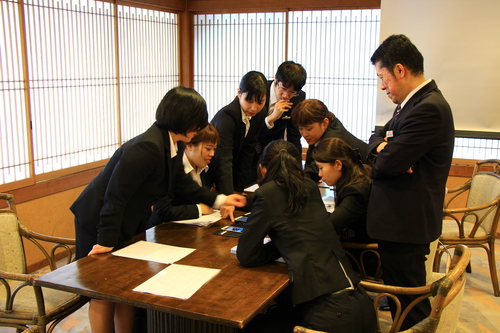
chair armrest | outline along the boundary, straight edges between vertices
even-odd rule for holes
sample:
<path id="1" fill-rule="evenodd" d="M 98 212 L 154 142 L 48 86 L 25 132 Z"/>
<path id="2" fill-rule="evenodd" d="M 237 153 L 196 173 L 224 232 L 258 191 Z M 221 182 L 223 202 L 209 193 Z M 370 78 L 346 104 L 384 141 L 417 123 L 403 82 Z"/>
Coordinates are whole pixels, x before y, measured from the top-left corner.
<path id="1" fill-rule="evenodd" d="M 454 194 L 447 200 L 445 200 L 444 208 L 446 209 L 450 204 L 453 201 L 460 195 L 465 192 L 469 190 L 471 185 L 472 180 L 470 178 L 468 181 L 461 185 L 457 187 L 449 189 L 447 189 L 447 194 Z"/>
<path id="2" fill-rule="evenodd" d="M 429 285 L 418 287 L 403 287 L 387 285 L 373 282 L 369 281 L 361 280 L 359 283 L 365 290 L 373 292 L 382 293 L 400 294 L 411 295 L 419 295 L 424 294 L 431 293 L 431 285 Z"/>
<path id="3" fill-rule="evenodd" d="M 469 212 L 478 211 L 494 206 L 499 202 L 500 198 L 500 196 L 498 197 L 492 201 L 483 205 L 471 207 L 457 208 L 452 209 L 446 208 L 443 210 L 444 214 L 449 214 L 464 213 Z"/>
<path id="4" fill-rule="evenodd" d="M 470 187 L 471 180 L 470 179 L 464 183 L 463 184 L 453 188 L 449 188 L 447 189 L 447 193 L 454 193 L 459 191 L 463 191 L 469 189 Z"/>
<path id="5" fill-rule="evenodd" d="M 345 242 L 341 241 L 341 244 L 343 248 L 359 249 L 374 250 L 378 250 L 378 244 L 376 243 L 361 243 L 349 242 Z"/>
<path id="6" fill-rule="evenodd" d="M 71 238 L 67 238 L 52 236 L 41 234 L 38 233 L 30 230 L 28 230 L 28 235 L 31 237 L 35 239 L 44 241 L 54 243 L 69 245 L 76 245 L 76 240 Z"/>
<path id="7" fill-rule="evenodd" d="M 14 310 L 14 303 L 18 294 L 20 290 L 26 287 L 32 287 L 34 299 L 32 299 L 36 302 L 39 315 L 44 316 L 46 312 L 45 311 L 45 306 L 43 294 L 41 287 L 34 285 L 34 281 L 39 277 L 39 275 L 33 274 L 27 274 L 15 273 L 0 271 L 0 285 L 4 286 L 6 293 L 5 303 L 4 308 L 4 312 L 9 313 Z M 12 280 L 23 281 L 13 289 L 6 279 Z"/>
<path id="8" fill-rule="evenodd" d="M 69 238 L 59 237 L 42 234 L 35 232 L 29 229 L 23 224 L 19 220 L 19 225 L 21 232 L 21 234 L 25 237 L 30 237 L 35 239 L 44 241 L 52 243 L 56 243 L 70 245 L 76 245 L 76 243 L 75 239 Z"/>
<path id="9" fill-rule="evenodd" d="M 326 333 L 328 332 L 314 330 L 312 329 L 307 328 L 300 326 L 295 326 L 293 332 L 296 333 Z"/>
<path id="10" fill-rule="evenodd" d="M 29 230 L 22 222 L 18 221 L 19 229 L 20 234 L 25 238 L 30 241 L 39 248 L 47 260 L 49 264 L 51 270 L 56 270 L 56 251 L 61 250 L 65 251 L 68 259 L 66 265 L 74 260 L 72 251 L 69 245 L 76 245 L 76 241 L 74 239 L 51 236 L 42 234 Z M 49 254 L 45 248 L 38 241 L 42 241 L 54 244 Z"/>
<path id="11" fill-rule="evenodd" d="M 3 271 L 0 270 L 0 279 L 6 279 L 20 281 L 28 282 L 31 285 L 33 285 L 33 281 L 40 276 L 36 274 L 29 274 L 15 273 Z"/>

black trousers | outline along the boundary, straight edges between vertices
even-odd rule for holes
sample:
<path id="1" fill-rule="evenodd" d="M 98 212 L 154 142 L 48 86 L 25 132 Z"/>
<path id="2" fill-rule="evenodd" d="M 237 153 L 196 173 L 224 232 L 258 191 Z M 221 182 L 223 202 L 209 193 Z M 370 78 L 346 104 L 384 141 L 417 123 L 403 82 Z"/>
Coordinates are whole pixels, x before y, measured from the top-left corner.
<path id="1" fill-rule="evenodd" d="M 327 294 L 305 303 L 298 306 L 303 316 L 302 321 L 302 326 L 326 332 L 343 333 L 370 333 L 376 331 L 376 316 L 372 301 L 361 286 L 357 286 L 356 290 L 347 290 L 340 293 Z"/>
<path id="2" fill-rule="evenodd" d="M 429 244 L 415 244 L 378 241 L 380 255 L 382 268 L 382 276 L 385 284 L 397 286 L 410 287 L 426 286 L 426 271 L 425 267 L 426 255 L 430 253 Z M 424 300 L 411 310 L 403 323 L 401 330 L 406 330 L 425 318 L 430 315 L 431 307 L 429 300 Z M 403 309 L 407 307 L 418 296 L 406 295 L 398 295 L 400 301 Z M 395 314 L 395 305 L 393 301 L 389 299 L 389 304 L 393 318 Z"/>
<path id="3" fill-rule="evenodd" d="M 266 311 L 266 314 L 260 314 L 249 323 L 241 332 L 244 333 L 288 333 L 292 332 L 295 325 L 299 325 L 321 331 L 337 333 L 372 333 L 376 331 L 376 316 L 372 301 L 360 285 L 356 290 L 347 290 L 340 293 L 333 293 L 320 296 L 310 301 L 298 305 L 294 307 L 286 304 L 286 302 L 279 304 Z"/>

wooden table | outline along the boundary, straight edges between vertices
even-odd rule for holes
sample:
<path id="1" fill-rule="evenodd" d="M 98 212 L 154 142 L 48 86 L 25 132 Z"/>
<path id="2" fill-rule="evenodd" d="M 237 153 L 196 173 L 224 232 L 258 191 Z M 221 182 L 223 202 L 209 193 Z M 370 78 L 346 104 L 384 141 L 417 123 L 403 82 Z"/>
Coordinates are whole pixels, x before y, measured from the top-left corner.
<path id="1" fill-rule="evenodd" d="M 195 249 L 197 250 L 176 263 L 196 266 L 221 269 L 219 273 L 187 300 L 173 298 L 132 291 L 131 290 L 169 265 L 115 256 L 111 254 L 103 254 L 86 257 L 40 277 L 35 281 L 35 285 L 81 294 L 87 296 L 149 309 L 148 318 L 150 331 L 167 332 L 236 332 L 243 327 L 262 310 L 281 292 L 285 289 L 289 282 L 286 266 L 277 262 L 257 268 L 245 268 L 240 265 L 235 255 L 230 253 L 230 248 L 237 244 L 237 239 L 211 234 L 227 223 L 225 219 L 207 228 L 187 226 L 171 223 L 162 224 L 148 230 L 144 233 L 135 237 L 125 245 L 141 240 Z M 164 325 L 174 325 L 175 328 L 166 329 Z"/>

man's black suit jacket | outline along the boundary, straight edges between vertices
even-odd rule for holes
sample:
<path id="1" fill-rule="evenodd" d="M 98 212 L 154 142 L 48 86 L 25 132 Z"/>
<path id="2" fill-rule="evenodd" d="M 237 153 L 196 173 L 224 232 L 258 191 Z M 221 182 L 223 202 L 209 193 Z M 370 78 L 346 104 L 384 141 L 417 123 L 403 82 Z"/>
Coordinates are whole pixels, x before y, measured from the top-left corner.
<path id="1" fill-rule="evenodd" d="M 371 175 L 373 179 L 368 208 L 367 226 L 369 235 L 375 239 L 393 242 L 421 244 L 429 243 L 438 238 L 442 230 L 442 214 L 446 183 L 451 163 L 454 144 L 454 125 L 451 109 L 434 81 L 431 81 L 408 100 L 398 117 L 394 117 L 380 130 L 370 138 L 368 151 L 372 152 L 388 135 L 389 139 L 387 146 L 374 158 Z M 413 173 L 405 172 L 412 167 Z"/>

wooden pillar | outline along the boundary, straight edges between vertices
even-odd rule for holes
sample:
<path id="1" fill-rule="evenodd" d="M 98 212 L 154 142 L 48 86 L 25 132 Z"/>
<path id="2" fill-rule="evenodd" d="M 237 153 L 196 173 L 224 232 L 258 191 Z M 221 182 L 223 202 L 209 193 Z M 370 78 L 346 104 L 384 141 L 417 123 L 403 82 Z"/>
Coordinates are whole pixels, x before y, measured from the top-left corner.
<path id="1" fill-rule="evenodd" d="M 190 87 L 194 87 L 194 13 L 186 10 L 179 13 L 179 77 L 180 85 Z"/>

